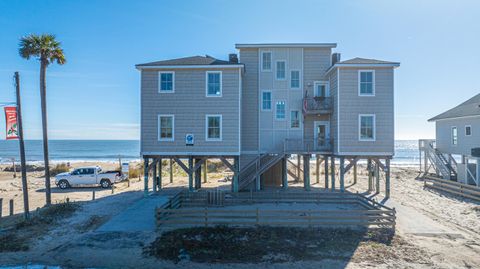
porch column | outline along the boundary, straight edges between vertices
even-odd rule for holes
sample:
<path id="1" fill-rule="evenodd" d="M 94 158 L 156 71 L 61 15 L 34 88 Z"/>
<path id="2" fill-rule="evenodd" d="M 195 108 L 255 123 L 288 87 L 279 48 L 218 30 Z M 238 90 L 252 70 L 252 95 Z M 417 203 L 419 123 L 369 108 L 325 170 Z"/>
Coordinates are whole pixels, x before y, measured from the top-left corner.
<path id="1" fill-rule="evenodd" d="M 335 156 L 332 155 L 331 158 L 331 190 L 334 191 L 335 191 Z"/>
<path id="2" fill-rule="evenodd" d="M 170 162 L 169 166 L 170 172 L 169 170 L 170 174 L 170 183 L 173 183 L 173 160 L 174 159 L 170 158 Z"/>
<path id="3" fill-rule="evenodd" d="M 189 191 L 194 191 L 193 180 L 193 160 L 192 156 L 189 156 L 188 159 L 188 166 L 189 170 L 188 174 L 189 180 Z"/>
<path id="4" fill-rule="evenodd" d="M 149 162 L 149 158 L 144 158 L 144 196 L 147 196 L 148 194 L 148 176 L 149 172 L 148 168 Z"/>
<path id="5" fill-rule="evenodd" d="M 329 186 L 329 161 L 328 163 L 329 158 L 328 156 L 324 156 L 324 169 L 325 185 L 325 189 L 328 190 Z"/>
<path id="6" fill-rule="evenodd" d="M 233 163 L 234 170 L 234 174 L 232 182 L 232 188 L 233 192 L 238 192 L 239 190 L 239 156 L 234 156 L 234 165 Z"/>
<path id="7" fill-rule="evenodd" d="M 152 189 L 155 194 L 157 190 L 157 185 L 156 187 L 157 181 L 157 159 L 153 159 L 152 165 L 151 170 L 152 168 Z"/>
<path id="8" fill-rule="evenodd" d="M 345 191 L 344 176 L 345 172 L 344 161 L 344 156 L 340 157 L 340 191 L 343 192 Z"/>
<path id="9" fill-rule="evenodd" d="M 288 187 L 288 177 L 287 164 L 288 156 L 286 155 L 282 160 L 282 185 L 283 189 L 287 189 Z"/>
<path id="10" fill-rule="evenodd" d="M 201 166 L 197 168 L 198 169 L 194 171 L 194 182 L 195 180 L 194 187 L 196 189 L 200 189 L 201 187 Z M 195 165 L 201 161 L 201 159 L 195 158 Z"/>
<path id="11" fill-rule="evenodd" d="M 316 156 L 316 183 L 319 184 L 319 180 L 320 176 L 319 174 L 320 170 L 320 163 L 319 156 L 318 154 L 314 156 Z"/>
<path id="12" fill-rule="evenodd" d="M 163 166 L 162 163 L 162 158 L 160 158 L 158 164 L 158 175 L 156 184 L 158 192 L 160 189 L 161 191 L 162 185 L 162 169 L 163 171 L 162 166 Z"/>
<path id="13" fill-rule="evenodd" d="M 305 155 L 303 156 L 304 166 L 304 186 L 305 190 L 309 191 L 310 189 L 310 155 Z"/>
<path id="14" fill-rule="evenodd" d="M 385 181 L 385 197 L 388 198 L 390 197 L 390 159 L 387 158 L 386 160 Z"/>

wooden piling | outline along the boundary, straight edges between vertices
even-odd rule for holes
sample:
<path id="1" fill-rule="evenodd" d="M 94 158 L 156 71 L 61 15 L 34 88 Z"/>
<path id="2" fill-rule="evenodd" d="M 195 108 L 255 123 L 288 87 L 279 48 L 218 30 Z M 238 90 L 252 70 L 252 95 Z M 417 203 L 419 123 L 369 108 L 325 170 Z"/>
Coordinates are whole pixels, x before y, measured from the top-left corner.
<path id="1" fill-rule="evenodd" d="M 174 159 L 170 158 L 170 163 L 169 168 L 170 172 L 169 170 L 170 174 L 170 183 L 173 183 L 173 160 Z"/>
<path id="2" fill-rule="evenodd" d="M 376 189 L 375 193 L 378 194 L 380 193 L 380 167 L 377 163 L 377 165 L 375 165 L 375 171 L 376 185 Z"/>
<path id="3" fill-rule="evenodd" d="M 152 189 L 155 194 L 157 191 L 157 164 L 158 160 L 156 159 L 155 158 L 152 164 Z"/>
<path id="4" fill-rule="evenodd" d="M 305 190 L 309 191 L 310 189 L 310 154 L 309 156 L 308 154 L 303 156 L 304 167 L 304 179 L 303 177 L 304 182 L 304 186 Z"/>
<path id="5" fill-rule="evenodd" d="M 340 191 L 343 192 L 345 191 L 344 177 L 345 173 L 344 159 L 343 155 L 341 158 L 340 156 Z"/>
<path id="6" fill-rule="evenodd" d="M 331 190 L 334 191 L 335 191 L 335 158 L 332 154 L 331 159 Z"/>
<path id="7" fill-rule="evenodd" d="M 3 198 L 0 198 L 0 219 L 2 217 L 3 205 Z"/>
<path id="8" fill-rule="evenodd" d="M 297 178 L 295 182 L 299 182 L 301 178 L 301 171 L 300 167 L 301 163 L 301 155 L 299 154 L 297 154 L 297 170 L 296 168 L 297 174 Z"/>
<path id="9" fill-rule="evenodd" d="M 160 158 L 158 164 L 158 168 L 157 166 L 158 172 L 156 185 L 157 187 L 157 191 L 161 190 L 162 186 L 162 175 L 163 169 L 162 158 Z"/>
<path id="10" fill-rule="evenodd" d="M 390 196 L 390 159 L 387 158 L 386 160 L 385 183 L 385 194 L 386 198 L 389 198 Z"/>
<path id="11" fill-rule="evenodd" d="M 144 196 L 147 196 L 148 194 L 148 176 L 149 172 L 148 168 L 149 164 L 149 158 L 144 158 Z"/>
<path id="12" fill-rule="evenodd" d="M 373 188 L 372 179 L 372 172 L 371 174 L 372 168 L 372 160 L 370 159 L 368 159 L 367 163 L 368 179 L 368 192 L 371 192 Z"/>
<path id="13" fill-rule="evenodd" d="M 355 162 L 353 168 L 353 181 L 354 179 L 353 183 L 356 184 L 357 184 L 357 162 Z"/>
<path id="14" fill-rule="evenodd" d="M 14 215 L 14 201 L 15 200 L 11 199 L 9 201 L 9 215 L 12 216 Z"/>
<path id="15" fill-rule="evenodd" d="M 287 162 L 288 158 L 286 155 L 282 160 L 282 185 L 283 189 L 287 189 L 288 187 L 288 173 Z"/>
<path id="16" fill-rule="evenodd" d="M 329 187 L 329 173 L 328 170 L 329 172 L 328 158 L 329 160 L 328 156 L 324 156 L 324 169 L 325 185 L 325 186 L 326 191 Z"/>
<path id="17" fill-rule="evenodd" d="M 316 158 L 316 183 L 319 184 L 320 172 L 319 174 L 320 170 L 320 163 L 319 156 L 317 153 Z"/>
<path id="18" fill-rule="evenodd" d="M 193 180 L 193 159 L 191 155 L 188 159 L 188 166 L 189 172 L 188 170 L 189 184 L 189 191 L 194 191 Z"/>
<path id="19" fill-rule="evenodd" d="M 92 201 L 95 200 L 95 190 L 93 190 L 92 193 Z"/>

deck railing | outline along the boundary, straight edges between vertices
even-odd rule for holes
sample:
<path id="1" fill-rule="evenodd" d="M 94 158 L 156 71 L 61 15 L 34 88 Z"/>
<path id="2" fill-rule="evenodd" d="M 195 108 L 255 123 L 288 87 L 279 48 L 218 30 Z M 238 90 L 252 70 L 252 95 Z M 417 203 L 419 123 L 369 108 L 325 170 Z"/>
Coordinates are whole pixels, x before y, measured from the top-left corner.
<path id="1" fill-rule="evenodd" d="M 304 112 L 308 114 L 331 113 L 333 108 L 333 99 L 330 97 L 305 97 L 304 100 Z"/>
<path id="2" fill-rule="evenodd" d="M 307 153 L 324 152 L 328 152 L 332 151 L 333 140 L 329 139 L 286 139 L 284 145 L 284 149 L 285 153 L 300 153 L 298 152 Z"/>

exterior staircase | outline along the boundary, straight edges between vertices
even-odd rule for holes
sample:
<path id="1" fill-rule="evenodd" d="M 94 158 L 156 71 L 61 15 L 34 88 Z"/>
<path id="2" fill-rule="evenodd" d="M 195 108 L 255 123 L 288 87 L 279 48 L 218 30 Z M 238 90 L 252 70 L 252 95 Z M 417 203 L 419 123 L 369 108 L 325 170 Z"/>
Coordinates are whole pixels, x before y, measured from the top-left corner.
<path id="1" fill-rule="evenodd" d="M 434 143 L 427 143 L 424 148 L 426 153 L 427 157 L 434 168 L 441 177 L 445 179 L 456 180 L 457 178 L 457 172 L 456 170 L 457 164 L 454 158 L 448 155 L 448 160 L 444 154 L 434 147 Z"/>
<path id="2" fill-rule="evenodd" d="M 282 153 L 277 154 L 266 154 L 260 155 L 249 163 L 240 171 L 239 178 L 239 191 L 247 189 L 255 180 L 255 179 L 280 161 L 286 156 Z"/>

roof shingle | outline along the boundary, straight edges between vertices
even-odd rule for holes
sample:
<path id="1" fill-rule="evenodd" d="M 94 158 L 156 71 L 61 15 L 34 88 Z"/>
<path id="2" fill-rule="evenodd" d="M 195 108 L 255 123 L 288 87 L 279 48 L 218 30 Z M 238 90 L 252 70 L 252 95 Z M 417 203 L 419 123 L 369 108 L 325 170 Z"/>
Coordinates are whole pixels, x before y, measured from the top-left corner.
<path id="1" fill-rule="evenodd" d="M 343 61 L 338 62 L 338 64 L 400 64 L 397 62 L 384 61 L 380 60 L 372 59 L 362 58 L 357 57 L 355 58 Z"/>
<path id="2" fill-rule="evenodd" d="M 434 121 L 444 119 L 455 118 L 469 116 L 480 116 L 480 94 L 477 94 L 477 95 L 464 102 L 457 106 L 428 120 L 429 121 Z"/>
<path id="3" fill-rule="evenodd" d="M 147 66 L 173 66 L 194 65 L 224 65 L 237 64 L 222 60 L 219 60 L 210 56 L 206 55 L 207 56 L 195 56 L 180 58 L 166 60 L 147 63 L 139 64 L 135 65 L 138 67 Z"/>

